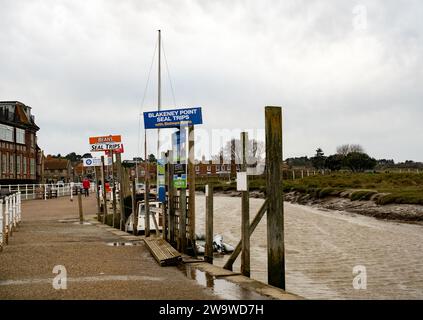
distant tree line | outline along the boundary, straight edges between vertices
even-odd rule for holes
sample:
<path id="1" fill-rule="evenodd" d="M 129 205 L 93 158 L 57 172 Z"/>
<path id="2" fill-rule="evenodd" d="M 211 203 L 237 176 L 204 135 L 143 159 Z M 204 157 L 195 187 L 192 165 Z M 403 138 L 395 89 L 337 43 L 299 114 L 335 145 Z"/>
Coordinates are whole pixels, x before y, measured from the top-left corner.
<path id="1" fill-rule="evenodd" d="M 423 169 L 423 163 L 409 160 L 398 163 L 391 159 L 383 159 L 377 160 L 369 156 L 361 145 L 355 144 L 345 144 L 338 147 L 336 154 L 326 156 L 321 148 L 318 148 L 314 156 L 310 158 L 306 156 L 286 159 L 286 164 L 290 167 L 298 167 L 322 169 L 329 169 L 333 171 L 338 171 L 343 169 L 347 169 L 356 172 L 362 172 L 368 170 L 387 170 L 396 168 L 411 169 Z"/>

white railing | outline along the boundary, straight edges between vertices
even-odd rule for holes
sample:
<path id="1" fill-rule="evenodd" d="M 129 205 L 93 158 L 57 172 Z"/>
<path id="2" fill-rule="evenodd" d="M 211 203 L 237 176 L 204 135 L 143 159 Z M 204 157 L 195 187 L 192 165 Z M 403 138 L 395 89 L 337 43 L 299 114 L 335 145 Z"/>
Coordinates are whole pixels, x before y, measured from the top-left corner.
<path id="1" fill-rule="evenodd" d="M 22 219 L 21 214 L 21 204 L 22 198 L 20 192 L 14 192 L 6 196 L 0 198 L 0 251 L 2 251 L 3 247 L 9 243 L 9 239 L 20 223 Z"/>
<path id="2" fill-rule="evenodd" d="M 67 196 L 73 197 L 74 191 L 82 189 L 82 183 L 75 183 L 71 183 L 59 184 L 24 184 L 4 185 L 0 185 L 1 191 L 11 193 L 16 192 L 20 192 L 22 200 L 44 199 L 45 200 L 52 198 Z M 95 191 L 95 184 L 91 183 L 90 191 Z"/>

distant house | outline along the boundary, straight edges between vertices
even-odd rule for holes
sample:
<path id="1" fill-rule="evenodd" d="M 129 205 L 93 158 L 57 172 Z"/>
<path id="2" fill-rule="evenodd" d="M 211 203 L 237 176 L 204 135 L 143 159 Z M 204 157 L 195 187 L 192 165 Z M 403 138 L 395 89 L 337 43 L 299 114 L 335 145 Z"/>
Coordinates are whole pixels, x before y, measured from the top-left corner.
<path id="1" fill-rule="evenodd" d="M 54 183 L 58 181 L 62 181 L 66 183 L 73 181 L 72 168 L 70 160 L 62 158 L 54 158 L 50 156 L 46 156 L 48 157 L 44 159 L 44 179 L 46 183 Z"/>
<path id="2" fill-rule="evenodd" d="M 36 134 L 39 128 L 35 123 L 34 117 L 31 113 L 31 107 L 27 106 L 19 101 L 0 101 L 0 184 L 14 184 L 35 183 L 42 179 L 42 152 L 37 143 L 37 138 Z"/>

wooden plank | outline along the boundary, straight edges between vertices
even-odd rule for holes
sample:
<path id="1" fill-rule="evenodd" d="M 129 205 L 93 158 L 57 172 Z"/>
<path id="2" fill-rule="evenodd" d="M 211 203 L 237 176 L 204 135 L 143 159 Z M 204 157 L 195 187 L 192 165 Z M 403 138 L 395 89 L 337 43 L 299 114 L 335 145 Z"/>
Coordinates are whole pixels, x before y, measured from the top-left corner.
<path id="1" fill-rule="evenodd" d="M 182 259 L 181 254 L 172 247 L 169 243 L 164 240 L 160 238 L 150 239 L 145 238 L 144 241 L 146 245 L 150 252 L 156 260 L 161 266 L 166 266 L 178 264 Z"/>
<path id="2" fill-rule="evenodd" d="M 250 238 L 252 234 L 264 215 L 267 209 L 267 200 L 266 200 L 261 207 L 258 212 L 250 226 L 249 231 Z M 224 266 L 224 269 L 231 270 L 232 272 L 232 268 L 233 264 L 241 252 L 242 242 L 243 241 L 239 241 L 233 252 L 229 258 Z"/>
<path id="3" fill-rule="evenodd" d="M 285 265 L 284 242 L 284 219 L 283 196 L 281 165 L 283 163 L 282 146 L 282 111 L 280 107 L 265 107 L 265 114 L 266 160 L 266 187 L 268 203 L 267 216 L 267 232 L 268 254 L 268 284 L 285 290 Z"/>

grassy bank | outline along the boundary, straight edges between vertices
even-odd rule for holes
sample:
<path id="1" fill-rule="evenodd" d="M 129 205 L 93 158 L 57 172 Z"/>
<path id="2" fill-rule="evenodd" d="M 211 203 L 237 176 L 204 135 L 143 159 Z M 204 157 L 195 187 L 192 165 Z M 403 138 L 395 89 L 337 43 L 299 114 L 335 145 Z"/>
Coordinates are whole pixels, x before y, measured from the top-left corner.
<path id="1" fill-rule="evenodd" d="M 294 191 L 310 195 L 315 198 L 321 199 L 327 197 L 334 196 L 347 197 L 353 200 L 372 200 L 381 205 L 394 203 L 399 204 L 416 204 L 423 205 L 423 174 L 409 173 L 336 173 L 329 175 L 322 175 L 312 176 L 302 179 L 283 181 L 283 188 L 284 192 L 290 192 Z M 214 182 L 216 191 L 232 191 L 236 190 L 236 182 L 220 181 L 216 179 Z M 250 191 L 265 191 L 265 181 L 262 179 L 252 179 L 250 182 Z M 203 191 L 205 182 L 197 184 L 197 190 Z"/>
<path id="2" fill-rule="evenodd" d="M 423 174 L 407 173 L 340 173 L 323 176 L 315 176 L 293 181 L 287 181 L 284 185 L 284 192 L 297 191 L 303 193 L 309 194 L 317 198 L 324 198 L 330 196 L 339 196 L 348 197 L 352 200 L 373 200 L 380 205 L 393 203 L 402 204 L 418 204 L 423 205 Z"/>

